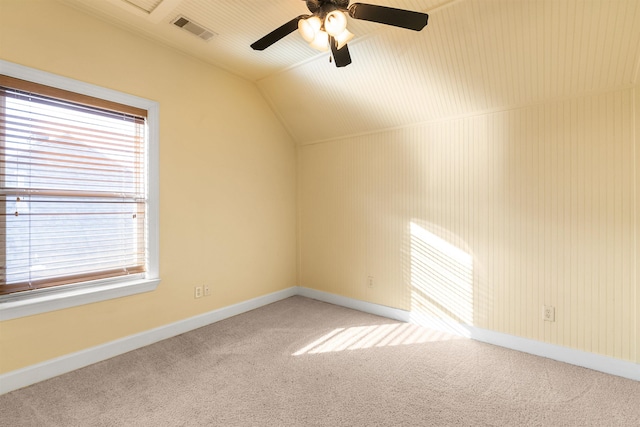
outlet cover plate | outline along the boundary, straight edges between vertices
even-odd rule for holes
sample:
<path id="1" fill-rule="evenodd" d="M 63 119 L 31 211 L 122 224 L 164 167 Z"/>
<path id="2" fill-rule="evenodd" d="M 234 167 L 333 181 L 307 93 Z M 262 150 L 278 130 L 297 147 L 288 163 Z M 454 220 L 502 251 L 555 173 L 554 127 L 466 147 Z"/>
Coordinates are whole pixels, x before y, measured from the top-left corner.
<path id="1" fill-rule="evenodd" d="M 555 321 L 555 307 L 551 306 L 543 306 L 543 311 L 542 315 L 544 321 L 553 322 Z"/>

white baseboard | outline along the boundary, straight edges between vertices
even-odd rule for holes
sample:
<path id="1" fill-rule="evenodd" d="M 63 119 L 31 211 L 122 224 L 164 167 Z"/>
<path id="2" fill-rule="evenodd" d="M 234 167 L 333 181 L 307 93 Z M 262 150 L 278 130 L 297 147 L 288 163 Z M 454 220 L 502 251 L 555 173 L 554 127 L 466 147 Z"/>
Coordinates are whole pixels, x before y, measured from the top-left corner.
<path id="1" fill-rule="evenodd" d="M 340 306 L 349 308 L 368 313 L 405 322 L 409 322 L 410 319 L 409 312 L 403 310 L 359 300 L 325 292 L 303 287 L 298 287 L 298 291 L 297 295 L 321 301 Z"/>
<path id="2" fill-rule="evenodd" d="M 414 323 L 488 343 L 552 359 L 614 375 L 640 381 L 640 364 L 630 362 L 524 338 L 451 322 L 426 318 L 407 311 L 302 287 L 293 287 L 219 309 L 137 334 L 0 375 L 0 395 L 131 351 L 263 306 L 289 297 L 297 295 L 401 321 Z"/>
<path id="3" fill-rule="evenodd" d="M 373 314 L 406 322 L 413 323 L 487 343 L 547 358 L 634 380 L 640 381 L 640 364 L 547 343 L 457 323 L 452 321 L 430 318 L 411 312 L 328 293 L 307 288 L 299 287 L 298 295 Z"/>
<path id="4" fill-rule="evenodd" d="M 0 375 L 0 395 L 5 393 L 99 362 L 160 341 L 219 321 L 295 295 L 297 294 L 298 287 L 292 287 L 287 289 L 259 297 L 219 309 L 167 325 L 156 328 L 77 352 L 66 355 Z"/>
<path id="5" fill-rule="evenodd" d="M 491 344 L 555 360 L 630 379 L 640 381 L 640 364 L 635 363 L 597 354 L 569 348 L 557 345 L 524 338 L 502 333 L 479 328 L 471 327 L 471 334 L 470 338 Z"/>

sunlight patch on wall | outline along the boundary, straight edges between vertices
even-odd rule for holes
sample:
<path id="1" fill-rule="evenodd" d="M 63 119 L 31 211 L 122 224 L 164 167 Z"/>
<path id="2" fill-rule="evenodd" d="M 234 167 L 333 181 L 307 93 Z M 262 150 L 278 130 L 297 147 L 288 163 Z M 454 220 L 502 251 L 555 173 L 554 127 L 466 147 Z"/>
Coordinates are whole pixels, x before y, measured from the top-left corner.
<path id="1" fill-rule="evenodd" d="M 470 335 L 464 325 L 473 325 L 473 257 L 464 251 L 416 224 L 411 222 L 410 226 L 411 242 L 411 321 L 418 324 L 437 327 L 440 329 L 465 336 Z"/>
<path id="2" fill-rule="evenodd" d="M 364 326 L 345 328 L 337 328 L 294 353 L 293 356 L 298 356 L 306 354 L 315 354 L 375 348 L 427 343 L 432 342 L 446 341 L 460 338 L 444 332 L 428 329 L 415 324 L 405 323 L 393 323 L 389 324 Z"/>

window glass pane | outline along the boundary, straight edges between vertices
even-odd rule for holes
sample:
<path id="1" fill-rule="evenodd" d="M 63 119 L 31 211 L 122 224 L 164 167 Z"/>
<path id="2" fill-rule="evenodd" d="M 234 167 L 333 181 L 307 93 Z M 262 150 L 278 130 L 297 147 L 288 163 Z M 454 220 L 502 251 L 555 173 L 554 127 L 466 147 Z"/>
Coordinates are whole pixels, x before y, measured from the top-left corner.
<path id="1" fill-rule="evenodd" d="M 144 215 L 138 212 L 143 209 L 136 203 L 98 200 L 85 200 L 69 198 L 58 200 L 53 200 L 46 198 L 29 197 L 7 201 L 7 234 L 6 238 L 7 268 L 6 283 L 39 281 L 44 279 L 84 274 L 99 271 L 118 269 L 134 269 L 144 263 L 144 249 L 141 245 L 144 221 Z"/>
<path id="2" fill-rule="evenodd" d="M 0 118 L 0 195 L 4 219 L 0 224 L 0 237 L 4 243 L 0 246 L 6 269 L 0 280 L 0 294 L 22 290 L 143 272 L 145 264 L 146 183 L 145 178 L 145 118 L 72 103 L 3 88 L 2 111 Z"/>
<path id="3" fill-rule="evenodd" d="M 143 161 L 143 151 L 144 127 L 139 119 L 128 116 L 96 112 L 89 109 L 66 108 L 58 103 L 51 103 L 43 99 L 23 96 L 19 98 L 7 97 L 5 101 L 8 114 L 5 120 L 5 188 L 74 190 L 118 192 L 135 194 L 143 192 L 140 167 Z"/>

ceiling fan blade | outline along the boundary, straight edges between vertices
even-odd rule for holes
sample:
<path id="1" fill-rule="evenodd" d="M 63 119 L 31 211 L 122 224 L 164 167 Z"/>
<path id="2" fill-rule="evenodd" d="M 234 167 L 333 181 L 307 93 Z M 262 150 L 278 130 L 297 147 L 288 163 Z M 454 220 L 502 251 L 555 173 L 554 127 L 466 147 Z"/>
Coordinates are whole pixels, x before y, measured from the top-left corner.
<path id="1" fill-rule="evenodd" d="M 354 3 L 349 8 L 349 14 L 352 18 L 385 24 L 417 31 L 422 30 L 427 24 L 428 18 L 428 14 L 424 13 L 375 5 L 359 3 Z"/>
<path id="2" fill-rule="evenodd" d="M 348 47 L 346 44 L 340 49 L 338 49 L 338 43 L 333 36 L 329 36 L 329 41 L 333 57 L 336 67 L 343 67 L 348 65 L 352 63 Z"/>
<path id="3" fill-rule="evenodd" d="M 254 50 L 263 50 L 280 40 L 289 34 L 297 30 L 298 26 L 298 21 L 301 19 L 306 18 L 310 15 L 301 15 L 297 17 L 279 27 L 257 41 L 250 45 Z"/>

